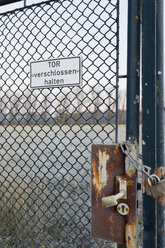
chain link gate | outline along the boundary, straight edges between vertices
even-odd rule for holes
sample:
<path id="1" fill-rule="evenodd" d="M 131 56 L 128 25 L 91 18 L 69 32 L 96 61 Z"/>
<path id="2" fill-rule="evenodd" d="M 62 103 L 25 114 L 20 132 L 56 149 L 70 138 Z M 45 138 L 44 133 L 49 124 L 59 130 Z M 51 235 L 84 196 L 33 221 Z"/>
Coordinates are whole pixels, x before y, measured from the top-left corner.
<path id="1" fill-rule="evenodd" d="M 73 1 L 51 1 L 0 14 L 1 67 L 0 116 L 0 221 L 0 247 L 110 247 L 110 243 L 92 239 L 90 235 L 91 209 L 90 176 L 91 164 L 91 143 L 104 143 L 108 144 L 113 141 L 117 141 L 117 125 L 118 57 L 118 34 L 119 0 L 93 0 L 89 1 L 75 0 Z M 39 89 L 32 90 L 29 84 L 30 62 L 45 59 L 74 56 L 82 55 L 83 63 L 83 84 L 79 87 L 74 87 Z"/>

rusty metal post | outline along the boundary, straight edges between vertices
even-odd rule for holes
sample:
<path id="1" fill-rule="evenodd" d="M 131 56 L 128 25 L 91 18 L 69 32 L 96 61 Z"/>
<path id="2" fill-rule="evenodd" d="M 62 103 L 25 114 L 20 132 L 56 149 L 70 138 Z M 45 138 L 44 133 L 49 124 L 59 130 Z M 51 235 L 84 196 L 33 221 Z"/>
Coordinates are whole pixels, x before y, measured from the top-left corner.
<path id="1" fill-rule="evenodd" d="M 155 31 L 156 29 L 156 22 L 155 18 L 156 14 L 156 0 L 142 0 L 142 145 L 143 163 L 151 167 L 153 174 L 155 170 L 156 160 L 156 124 L 156 77 L 155 73 L 156 69 L 156 49 L 155 39 L 156 35 Z M 156 206 L 156 200 L 149 196 L 144 195 L 143 203 L 144 221 L 144 247 L 155 248 L 156 244 Z"/>
<path id="2" fill-rule="evenodd" d="M 163 23 L 164 4 L 164 0 L 157 0 L 156 24 L 156 95 L 157 99 L 156 100 L 156 109 L 157 131 L 157 173 L 161 179 L 165 177 L 165 146 L 164 123 L 164 55 L 164 27 Z M 165 247 L 165 196 L 163 196 L 158 198 L 157 205 L 157 248 L 160 248 Z"/>
<path id="3" fill-rule="evenodd" d="M 137 213 L 134 215 L 128 215 L 126 226 L 125 234 L 126 236 L 126 248 L 137 248 L 138 246 L 138 220 Z M 137 185 L 137 173 L 136 169 L 132 163 L 131 163 L 129 158 L 126 157 L 125 160 L 125 171 L 128 178 L 130 178 L 135 182 L 133 183 Z M 130 147 L 130 155 L 136 159 L 138 159 L 138 144 L 136 141 L 136 144 L 131 144 Z M 136 193 L 136 202 L 137 200 L 137 191 Z"/>

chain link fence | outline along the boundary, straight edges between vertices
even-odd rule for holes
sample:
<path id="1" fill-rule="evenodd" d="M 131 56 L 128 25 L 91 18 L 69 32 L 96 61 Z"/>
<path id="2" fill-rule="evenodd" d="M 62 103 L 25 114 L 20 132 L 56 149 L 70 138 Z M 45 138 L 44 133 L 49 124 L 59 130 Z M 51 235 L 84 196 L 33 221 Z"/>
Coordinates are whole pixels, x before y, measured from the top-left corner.
<path id="1" fill-rule="evenodd" d="M 111 247 L 110 243 L 94 239 L 90 236 L 91 220 L 91 193 L 90 189 L 91 153 L 91 143 L 110 143 L 117 140 L 117 126 L 118 54 L 118 0 L 93 0 L 87 1 L 77 0 L 67 1 L 51 1 L 0 14 L 1 69 L 0 82 L 1 87 L 0 96 L 0 221 L 0 247 L 36 248 L 67 247 Z M 30 89 L 30 62 L 55 58 L 71 57 L 80 55 L 82 59 L 83 72 L 82 79 L 82 85 L 78 87 L 64 87 L 41 89 Z"/>

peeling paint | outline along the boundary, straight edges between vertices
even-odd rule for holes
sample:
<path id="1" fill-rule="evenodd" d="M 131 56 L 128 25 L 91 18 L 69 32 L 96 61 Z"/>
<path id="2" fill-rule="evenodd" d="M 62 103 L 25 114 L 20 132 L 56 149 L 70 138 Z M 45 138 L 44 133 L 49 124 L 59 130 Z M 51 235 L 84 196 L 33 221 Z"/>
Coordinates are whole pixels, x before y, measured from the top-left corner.
<path id="1" fill-rule="evenodd" d="M 162 167 L 157 168 L 156 171 L 156 176 L 157 174 L 160 179 L 161 179 L 165 178 L 165 167 L 162 166 Z"/>
<path id="2" fill-rule="evenodd" d="M 114 152 L 113 152 L 115 155 L 121 151 L 119 149 L 120 147 L 118 144 L 115 148 Z"/>
<path id="3" fill-rule="evenodd" d="M 136 169 L 132 164 L 130 161 L 130 160 L 127 156 L 125 160 L 125 164 L 126 174 L 130 177 L 136 177 Z M 137 159 L 137 149 L 135 144 L 134 146 L 130 146 L 129 149 L 130 155 Z"/>
<path id="4" fill-rule="evenodd" d="M 99 162 L 98 173 L 96 173 L 96 169 L 97 168 L 93 167 L 93 175 L 94 173 L 93 182 L 94 187 L 95 185 L 96 190 L 100 192 L 107 184 L 107 178 L 108 180 L 106 168 L 107 167 L 107 163 L 109 159 L 109 155 L 107 154 L 105 153 L 107 152 L 101 152 L 99 149 L 99 156 L 98 154 Z"/>
<path id="5" fill-rule="evenodd" d="M 126 227 L 126 247 L 132 248 L 136 248 L 137 246 L 137 238 L 135 234 L 136 234 L 137 224 L 135 220 L 132 220 L 132 223 L 127 224 Z"/>
<path id="6" fill-rule="evenodd" d="M 126 236 L 127 238 L 127 243 L 129 248 L 137 248 L 136 244 L 137 240 L 136 235 L 136 213 L 137 207 L 136 190 L 137 192 L 136 168 L 132 165 L 128 159 L 122 151 L 119 144 L 117 145 L 92 145 L 92 224 L 91 233 L 93 237 L 103 239 L 122 244 L 126 244 Z M 127 181 L 127 199 L 123 199 L 119 200 L 119 203 L 123 202 L 127 204 L 130 210 L 129 215 L 125 216 L 120 215 L 117 211 L 116 206 L 112 207 L 106 209 L 102 203 L 102 198 L 107 196 L 114 195 L 119 192 L 119 188 L 118 181 L 119 178 L 125 178 Z M 129 144 L 129 150 L 131 155 L 137 158 L 137 154 L 138 148 L 137 144 Z M 126 229 L 126 225 L 128 230 L 128 236 Z"/>
<path id="7" fill-rule="evenodd" d="M 136 69 L 137 75 L 139 78 L 140 74 L 140 70 L 138 69 Z"/>
<path id="8" fill-rule="evenodd" d="M 161 203 L 162 206 L 165 206 L 165 196 L 164 195 L 159 197 L 157 198 L 159 199 L 157 199 L 159 203 Z"/>
<path id="9" fill-rule="evenodd" d="M 126 175 L 129 177 L 127 182 L 127 186 L 129 197 L 128 201 L 130 209 L 130 212 L 128 216 L 127 217 L 125 232 L 126 243 L 126 247 L 133 248 L 137 248 L 138 244 L 137 235 L 137 227 L 136 208 L 136 189 L 134 188 L 136 184 L 137 172 L 136 168 L 132 165 L 128 158 L 126 157 L 125 161 Z M 130 155 L 136 159 L 138 159 L 138 147 L 136 142 L 133 146 L 131 143 L 129 147 Z"/>
<path id="10" fill-rule="evenodd" d="M 136 95 L 136 97 L 134 103 L 135 104 L 139 103 L 139 95 Z"/>
<path id="11" fill-rule="evenodd" d="M 156 176 L 157 174 L 160 179 L 161 179 L 165 178 L 165 167 L 162 166 L 162 167 L 157 168 L 156 171 Z M 158 199 L 157 199 L 159 203 L 161 203 L 162 206 L 165 206 L 165 195 L 161 195 L 163 196 L 158 197 Z"/>

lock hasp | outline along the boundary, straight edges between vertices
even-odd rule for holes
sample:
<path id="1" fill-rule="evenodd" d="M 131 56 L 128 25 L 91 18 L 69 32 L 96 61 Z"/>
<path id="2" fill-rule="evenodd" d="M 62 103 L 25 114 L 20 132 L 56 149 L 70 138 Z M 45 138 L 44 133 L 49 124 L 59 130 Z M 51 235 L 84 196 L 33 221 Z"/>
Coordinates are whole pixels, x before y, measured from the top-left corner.
<path id="1" fill-rule="evenodd" d="M 123 175 L 125 174 L 125 168 L 124 163 L 125 159 L 125 155 L 123 154 L 119 145 L 92 145 L 92 174 L 91 172 L 92 178 L 92 237 L 99 238 L 112 241 L 113 242 L 121 243 L 125 243 L 125 221 L 123 217 L 116 210 L 116 206 L 111 207 L 109 208 L 105 208 L 102 203 L 102 198 L 108 196 L 116 194 L 116 176 Z"/>
<path id="2" fill-rule="evenodd" d="M 136 180 L 131 178 L 125 174 L 125 155 L 122 151 L 119 144 L 116 145 L 92 145 L 91 173 L 92 191 L 92 226 L 91 233 L 94 238 L 99 238 L 113 242 L 124 244 L 126 243 L 125 233 L 125 229 L 128 219 L 128 215 L 134 216 L 136 213 L 136 208 L 137 204 L 136 197 Z M 117 207 L 121 202 L 124 207 L 127 203 L 129 209 L 128 213 L 122 215 Z M 118 197 L 118 196 L 123 189 L 121 183 L 122 179 L 124 184 L 127 183 L 127 189 L 125 194 Z M 116 197 L 117 205 L 110 204 L 111 202 L 109 196 Z M 108 204 L 106 207 L 105 204 L 106 198 Z"/>

